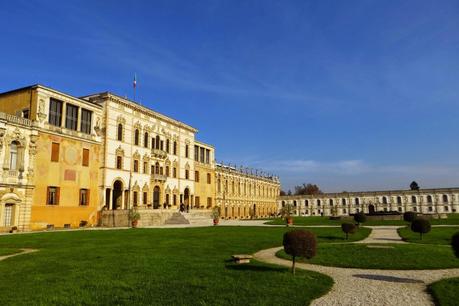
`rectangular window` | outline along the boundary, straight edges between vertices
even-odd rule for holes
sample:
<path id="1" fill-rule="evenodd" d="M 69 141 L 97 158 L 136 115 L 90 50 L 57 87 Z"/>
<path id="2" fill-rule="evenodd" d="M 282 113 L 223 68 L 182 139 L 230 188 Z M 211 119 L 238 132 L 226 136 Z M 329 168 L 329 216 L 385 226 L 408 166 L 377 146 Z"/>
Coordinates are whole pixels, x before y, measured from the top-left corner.
<path id="1" fill-rule="evenodd" d="M 170 142 L 168 138 L 166 141 L 166 152 L 169 153 L 170 153 Z"/>
<path id="2" fill-rule="evenodd" d="M 59 203 L 60 188 L 58 187 L 50 186 L 48 187 L 47 188 L 47 205 L 58 205 Z"/>
<path id="3" fill-rule="evenodd" d="M 166 204 L 169 205 L 170 203 L 169 198 L 169 194 L 166 194 Z"/>
<path id="4" fill-rule="evenodd" d="M 84 109 L 82 109 L 81 114 L 81 118 L 80 131 L 87 134 L 91 134 L 91 129 L 92 113 L 91 111 Z"/>
<path id="5" fill-rule="evenodd" d="M 134 172 L 136 172 L 136 174 L 139 170 L 138 160 L 134 160 Z"/>
<path id="6" fill-rule="evenodd" d="M 122 158 L 121 156 L 117 156 L 116 161 L 116 168 L 118 169 L 122 169 Z"/>
<path id="7" fill-rule="evenodd" d="M 189 179 L 189 170 L 185 170 L 185 179 Z"/>
<path id="8" fill-rule="evenodd" d="M 65 127 L 68 129 L 74 130 L 76 131 L 77 130 L 78 112 L 78 107 L 70 104 L 67 104 L 66 109 L 66 118 Z"/>
<path id="9" fill-rule="evenodd" d="M 89 149 L 83 149 L 83 153 L 82 166 L 89 166 Z"/>
<path id="10" fill-rule="evenodd" d="M 148 164 L 149 163 L 145 162 L 143 164 L 143 170 L 144 174 L 148 174 Z"/>
<path id="11" fill-rule="evenodd" d="M 206 154 L 205 163 L 209 164 L 210 162 L 210 150 L 208 149 L 206 149 Z"/>
<path id="12" fill-rule="evenodd" d="M 199 182 L 199 171 L 195 171 L 195 181 L 198 182 Z"/>
<path id="13" fill-rule="evenodd" d="M 173 177 L 176 178 L 177 176 L 177 170 L 175 166 L 173 169 Z"/>
<path id="14" fill-rule="evenodd" d="M 173 146 L 173 154 L 176 155 L 177 155 L 177 143 L 178 142 L 174 141 Z"/>
<path id="15" fill-rule="evenodd" d="M 207 173 L 207 184 L 211 184 L 211 174 L 209 173 Z"/>
<path id="16" fill-rule="evenodd" d="M 50 124 L 56 126 L 61 126 L 62 114 L 62 110 L 63 102 L 52 98 L 50 100 L 49 117 L 48 115 L 49 123 Z"/>
<path id="17" fill-rule="evenodd" d="M 177 205 L 177 197 L 174 193 L 173 198 L 173 205 Z"/>
<path id="18" fill-rule="evenodd" d="M 143 204 L 146 205 L 147 203 L 147 192 L 143 192 Z"/>
<path id="19" fill-rule="evenodd" d="M 51 161 L 54 162 L 58 162 L 59 160 L 59 147 L 60 147 L 59 143 L 52 143 L 51 154 Z"/>
<path id="20" fill-rule="evenodd" d="M 160 149 L 163 150 L 164 150 L 164 142 L 162 139 L 160 142 Z"/>
<path id="21" fill-rule="evenodd" d="M 200 148 L 200 162 L 203 163 L 204 163 L 205 159 L 204 155 L 205 149 L 206 148 Z"/>
<path id="22" fill-rule="evenodd" d="M 151 140 L 151 148 L 154 149 L 155 149 L 155 137 L 152 137 Z"/>
<path id="23" fill-rule="evenodd" d="M 201 197 L 197 196 L 195 198 L 195 205 L 198 206 L 200 205 L 200 198 Z"/>
<path id="24" fill-rule="evenodd" d="M 138 203 L 138 193 L 139 192 L 135 191 L 133 193 L 133 203 L 136 207 Z"/>
<path id="25" fill-rule="evenodd" d="M 29 119 L 30 115 L 29 109 L 24 109 L 22 112 L 22 117 L 28 119 Z"/>
<path id="26" fill-rule="evenodd" d="M 207 199 L 207 208 L 210 208 L 212 205 L 212 199 L 213 198 L 209 197 Z"/>
<path id="27" fill-rule="evenodd" d="M 89 190 L 87 189 L 80 189 L 80 197 L 79 205 L 85 206 L 89 205 Z"/>
<path id="28" fill-rule="evenodd" d="M 187 144 L 185 147 L 185 157 L 188 158 L 189 156 L 189 147 Z"/>
<path id="29" fill-rule="evenodd" d="M 199 147 L 195 145 L 194 148 L 194 157 L 195 161 L 199 161 L 198 155 L 199 153 Z"/>
<path id="30" fill-rule="evenodd" d="M 165 174 L 168 178 L 170 175 L 170 170 L 169 166 L 166 166 L 165 169 Z"/>

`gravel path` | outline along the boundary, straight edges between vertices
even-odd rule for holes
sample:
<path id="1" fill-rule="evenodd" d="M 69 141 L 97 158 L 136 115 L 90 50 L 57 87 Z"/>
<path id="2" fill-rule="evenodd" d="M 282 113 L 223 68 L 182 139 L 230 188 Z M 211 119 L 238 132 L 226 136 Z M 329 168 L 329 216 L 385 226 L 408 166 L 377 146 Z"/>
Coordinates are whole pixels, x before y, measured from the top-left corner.
<path id="1" fill-rule="evenodd" d="M 428 305 L 434 305 L 430 295 L 426 291 L 427 285 L 443 278 L 455 277 L 459 277 L 459 269 L 423 270 L 390 270 L 360 269 L 329 267 L 302 263 L 298 263 L 297 268 L 314 271 L 328 275 L 334 279 L 335 284 L 329 293 L 313 301 L 311 305 L 351 305 L 355 306 L 360 305 L 364 306 L 373 305 L 413 305 L 417 306 Z M 287 260 L 276 257 L 275 253 L 283 247 L 278 247 L 260 251 L 254 254 L 254 258 L 260 261 L 291 267 L 291 262 Z"/>
<path id="2" fill-rule="evenodd" d="M 313 301 L 311 305 L 366 305 L 413 305 L 417 306 L 434 305 L 431 297 L 426 291 L 427 285 L 443 278 L 459 277 L 459 269 L 421 270 L 386 270 L 345 268 L 331 267 L 302 263 L 298 263 L 297 268 L 314 271 L 328 275 L 334 279 L 334 285 L 329 293 Z M 354 243 L 403 243 L 397 232 L 398 226 L 378 226 L 372 227 L 372 232 L 366 239 Z M 283 247 L 278 247 L 260 251 L 254 254 L 254 258 L 260 261 L 291 267 L 291 262 L 274 256 Z"/>
<path id="3" fill-rule="evenodd" d="M 362 240 L 354 242 L 357 243 L 372 244 L 379 243 L 405 243 L 398 234 L 397 229 L 404 226 L 367 226 L 372 230 L 369 236 Z"/>
<path id="4" fill-rule="evenodd" d="M 27 249 L 25 248 L 20 250 L 23 252 L 20 252 L 8 255 L 0 256 L 0 261 L 4 260 L 8 258 L 20 255 L 23 255 L 29 253 L 36 252 L 39 250 L 33 249 Z"/>

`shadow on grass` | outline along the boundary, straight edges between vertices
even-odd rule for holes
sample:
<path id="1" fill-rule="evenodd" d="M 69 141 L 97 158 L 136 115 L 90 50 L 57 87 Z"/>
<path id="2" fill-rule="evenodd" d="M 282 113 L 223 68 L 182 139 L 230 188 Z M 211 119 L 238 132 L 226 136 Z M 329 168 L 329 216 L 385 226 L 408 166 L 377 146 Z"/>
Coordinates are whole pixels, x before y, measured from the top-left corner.
<path id="1" fill-rule="evenodd" d="M 289 269 L 285 267 L 278 267 L 261 265 L 251 264 L 228 264 L 224 267 L 231 270 L 244 271 L 265 272 L 281 272 L 283 273 L 289 271 Z"/>
<path id="2" fill-rule="evenodd" d="M 328 240 L 330 241 L 341 240 L 345 241 L 345 237 L 331 236 L 318 236 L 316 237 L 322 240 L 328 241 Z"/>

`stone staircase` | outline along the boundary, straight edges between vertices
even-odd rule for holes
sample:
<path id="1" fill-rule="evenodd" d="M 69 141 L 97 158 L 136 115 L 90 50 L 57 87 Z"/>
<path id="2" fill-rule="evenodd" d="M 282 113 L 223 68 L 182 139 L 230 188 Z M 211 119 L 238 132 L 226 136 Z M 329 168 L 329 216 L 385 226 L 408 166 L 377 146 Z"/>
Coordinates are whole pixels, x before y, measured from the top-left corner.
<path id="1" fill-rule="evenodd" d="M 189 221 L 191 225 L 200 226 L 211 226 L 213 223 L 211 216 L 211 211 L 209 210 L 192 210 L 188 213 L 184 214 L 185 218 Z"/>
<path id="2" fill-rule="evenodd" d="M 174 212 L 171 217 L 165 221 L 165 224 L 168 225 L 173 225 L 186 224 L 190 224 L 190 221 L 186 218 L 179 212 Z"/>

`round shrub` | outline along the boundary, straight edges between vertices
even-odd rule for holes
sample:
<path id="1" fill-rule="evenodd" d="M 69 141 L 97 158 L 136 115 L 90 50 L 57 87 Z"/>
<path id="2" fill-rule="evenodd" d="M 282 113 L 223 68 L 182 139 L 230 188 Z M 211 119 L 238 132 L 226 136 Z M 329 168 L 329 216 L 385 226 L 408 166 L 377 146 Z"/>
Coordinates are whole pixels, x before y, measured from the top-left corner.
<path id="1" fill-rule="evenodd" d="M 349 234 L 353 234 L 357 231 L 357 227 L 353 223 L 345 222 L 346 223 L 342 223 L 341 227 L 343 232 L 346 234 L 346 240 L 348 240 L 348 236 Z"/>
<path id="2" fill-rule="evenodd" d="M 457 258 L 459 258 L 459 232 L 458 232 L 452 236 L 452 243 L 451 241 L 452 247 Z"/>
<path id="3" fill-rule="evenodd" d="M 360 212 L 354 215 L 354 219 L 358 224 L 366 222 L 366 215 L 362 212 Z"/>
<path id="4" fill-rule="evenodd" d="M 303 257 L 309 259 L 316 255 L 317 242 L 315 234 L 309 231 L 301 230 L 294 230 L 285 233 L 283 237 L 283 244 L 285 252 L 292 257 L 292 273 L 295 274 L 295 257 Z"/>
<path id="5" fill-rule="evenodd" d="M 411 224 L 411 229 L 412 231 L 420 234 L 420 238 L 422 241 L 422 236 L 427 233 L 430 232 L 431 228 L 431 225 L 429 220 L 422 218 L 417 218 L 413 220 Z"/>
<path id="6" fill-rule="evenodd" d="M 411 222 L 416 219 L 417 215 L 416 213 L 411 211 L 406 211 L 408 212 L 404 212 L 403 216 L 403 220 L 407 222 L 408 222 L 412 223 Z"/>

